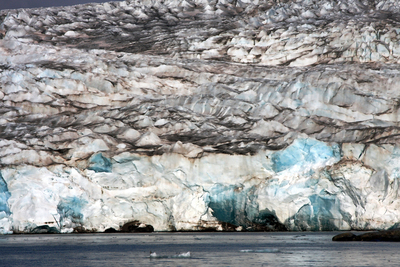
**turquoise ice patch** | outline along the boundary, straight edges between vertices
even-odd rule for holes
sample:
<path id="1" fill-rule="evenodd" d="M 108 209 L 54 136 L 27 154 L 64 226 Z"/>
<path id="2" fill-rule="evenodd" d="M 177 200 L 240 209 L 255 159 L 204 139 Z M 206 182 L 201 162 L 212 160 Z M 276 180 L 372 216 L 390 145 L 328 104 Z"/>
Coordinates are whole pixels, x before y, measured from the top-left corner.
<path id="1" fill-rule="evenodd" d="M 330 146 L 323 142 L 313 139 L 297 139 L 290 146 L 283 150 L 274 153 L 271 158 L 272 162 L 272 167 L 275 172 L 280 172 L 298 165 L 299 167 L 307 165 L 325 162 L 332 158 L 340 159 L 340 149 L 338 145 L 334 145 Z"/>

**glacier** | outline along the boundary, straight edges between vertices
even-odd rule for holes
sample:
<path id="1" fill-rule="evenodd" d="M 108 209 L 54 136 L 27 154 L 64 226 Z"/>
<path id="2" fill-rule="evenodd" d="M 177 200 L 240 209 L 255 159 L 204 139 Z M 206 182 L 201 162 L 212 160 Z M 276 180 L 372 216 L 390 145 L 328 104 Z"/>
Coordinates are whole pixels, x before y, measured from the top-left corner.
<path id="1" fill-rule="evenodd" d="M 0 10 L 0 234 L 23 233 L 57 233 L 123 231 L 291 231 L 369 230 L 396 227 L 400 224 L 399 180 L 400 176 L 400 104 L 400 5 L 397 0 L 251 0 L 131 0 L 98 4 L 30 9 Z"/>

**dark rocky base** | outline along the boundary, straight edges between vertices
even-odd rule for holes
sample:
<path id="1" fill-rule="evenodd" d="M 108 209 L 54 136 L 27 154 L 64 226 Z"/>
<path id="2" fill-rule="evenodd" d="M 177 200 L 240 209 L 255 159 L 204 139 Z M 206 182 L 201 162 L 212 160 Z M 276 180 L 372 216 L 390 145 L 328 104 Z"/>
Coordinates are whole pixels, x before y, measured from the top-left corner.
<path id="1" fill-rule="evenodd" d="M 352 233 L 348 232 L 337 235 L 332 238 L 332 241 L 362 241 L 383 242 L 400 242 L 400 229 L 394 229 L 392 230 L 388 230 L 373 232 L 365 233 L 360 235 L 356 235 Z"/>

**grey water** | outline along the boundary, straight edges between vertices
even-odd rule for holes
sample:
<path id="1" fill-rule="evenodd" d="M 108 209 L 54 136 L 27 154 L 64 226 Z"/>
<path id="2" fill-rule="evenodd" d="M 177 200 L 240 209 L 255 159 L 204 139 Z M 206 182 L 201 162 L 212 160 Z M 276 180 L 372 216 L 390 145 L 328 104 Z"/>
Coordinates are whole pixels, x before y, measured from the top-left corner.
<path id="1" fill-rule="evenodd" d="M 42 235 L 8 235 L 0 236 L 0 266 L 170 266 L 400 266 L 400 243 L 386 242 L 334 242 L 330 239 L 338 232 L 319 232 L 227 233 L 181 233 L 115 234 L 84 234 Z"/>

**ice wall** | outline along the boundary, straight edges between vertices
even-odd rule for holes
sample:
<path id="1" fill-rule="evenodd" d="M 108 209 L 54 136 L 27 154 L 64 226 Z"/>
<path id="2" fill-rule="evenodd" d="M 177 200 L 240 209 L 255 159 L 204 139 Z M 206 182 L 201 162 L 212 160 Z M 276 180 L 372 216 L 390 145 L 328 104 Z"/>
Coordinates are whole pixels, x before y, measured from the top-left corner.
<path id="1" fill-rule="evenodd" d="M 399 202 L 400 154 L 399 146 L 400 30 L 400 6 L 395 0 L 355 1 L 127 1 L 54 8 L 0 11 L 0 233 L 109 231 L 126 229 L 168 231 L 183 230 L 219 230 L 234 231 L 386 229 L 400 224 Z"/>
<path id="2" fill-rule="evenodd" d="M 93 171 L 90 167 L 82 169 L 57 165 L 47 167 L 21 166 L 3 168 L 2 172 L 11 194 L 5 207 L 4 217 L 13 220 L 12 229 L 16 231 L 28 231 L 39 225 L 46 224 L 59 228 L 61 232 L 70 232 L 79 225 L 91 230 L 103 231 L 109 228 L 120 229 L 124 223 L 134 219 L 151 225 L 158 231 L 176 230 L 233 229 L 223 227 L 222 222 L 231 223 L 238 230 L 311 230 L 378 229 L 391 227 L 398 219 L 398 156 L 396 147 L 387 146 L 383 152 L 388 152 L 385 158 L 386 168 L 373 168 L 353 159 L 346 159 L 340 155 L 352 154 L 354 148 L 345 143 L 340 147 L 336 144 L 328 145 L 314 139 L 297 139 L 292 145 L 281 151 L 264 151 L 252 156 L 247 155 L 210 154 L 201 158 L 191 159 L 176 153 L 149 156 L 126 152 L 107 160 L 112 163 L 112 170 Z M 370 160 L 368 155 L 376 156 L 376 150 L 383 149 L 376 146 L 369 146 L 364 153 L 363 160 Z M 296 156 L 288 157 L 282 157 L 288 153 Z M 100 152 L 96 158 L 104 157 Z"/>
<path id="3" fill-rule="evenodd" d="M 7 185 L 2 176 L 0 172 L 0 234 L 5 234 L 12 233 L 10 230 L 11 227 L 9 218 L 10 214 L 10 212 L 8 204 L 8 200 L 10 196 Z"/>

